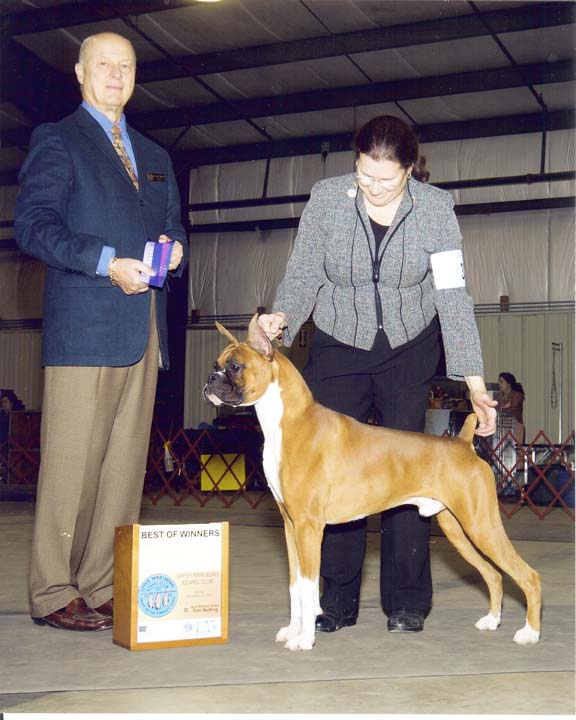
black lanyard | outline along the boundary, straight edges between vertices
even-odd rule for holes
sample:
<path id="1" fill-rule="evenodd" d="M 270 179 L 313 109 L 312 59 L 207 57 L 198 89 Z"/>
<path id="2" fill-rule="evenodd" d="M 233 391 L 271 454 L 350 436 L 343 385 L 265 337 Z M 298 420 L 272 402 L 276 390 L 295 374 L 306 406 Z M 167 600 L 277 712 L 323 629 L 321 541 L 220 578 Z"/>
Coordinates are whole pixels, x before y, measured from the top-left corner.
<path id="1" fill-rule="evenodd" d="M 375 253 L 373 253 L 369 234 L 360 209 L 358 206 L 358 199 L 360 194 L 357 190 L 355 201 L 357 215 L 360 219 L 368 245 L 372 266 L 372 279 L 375 285 L 379 282 L 380 274 L 380 268 L 383 257 L 390 242 L 397 230 L 412 210 L 414 204 L 408 181 L 406 185 L 406 189 L 412 202 L 412 206 L 408 212 L 399 220 L 393 232 L 389 233 L 389 225 L 382 239 L 387 239 L 382 252 L 379 252 L 381 243 L 375 238 L 376 242 Z"/>

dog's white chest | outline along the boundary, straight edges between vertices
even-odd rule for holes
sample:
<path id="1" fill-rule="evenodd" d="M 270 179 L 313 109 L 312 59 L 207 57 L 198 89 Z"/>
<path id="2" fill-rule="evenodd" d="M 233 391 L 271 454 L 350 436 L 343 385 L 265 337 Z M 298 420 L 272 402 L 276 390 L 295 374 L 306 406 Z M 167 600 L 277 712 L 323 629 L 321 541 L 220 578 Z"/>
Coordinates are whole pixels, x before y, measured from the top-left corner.
<path id="1" fill-rule="evenodd" d="M 281 459 L 282 429 L 280 425 L 283 413 L 283 406 L 280 387 L 277 381 L 270 384 L 268 388 L 255 407 L 264 436 L 263 465 L 265 475 L 271 491 L 277 502 L 283 502 L 279 471 Z"/>

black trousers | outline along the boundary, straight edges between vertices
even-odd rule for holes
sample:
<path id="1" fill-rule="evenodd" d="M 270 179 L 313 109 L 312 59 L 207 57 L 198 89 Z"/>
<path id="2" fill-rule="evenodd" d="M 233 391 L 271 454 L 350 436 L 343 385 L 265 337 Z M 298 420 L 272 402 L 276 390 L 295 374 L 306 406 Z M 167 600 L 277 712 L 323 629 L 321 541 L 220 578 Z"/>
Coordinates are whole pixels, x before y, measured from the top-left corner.
<path id="1" fill-rule="evenodd" d="M 375 410 L 383 427 L 423 432 L 430 385 L 439 361 L 440 353 L 438 320 L 434 320 L 417 338 L 395 349 L 391 348 L 384 332 L 380 331 L 371 350 L 367 351 L 345 345 L 319 330 L 314 333 L 309 361 L 304 371 L 304 376 L 316 400 L 325 406 L 364 422 Z M 381 513 L 381 569 L 380 580 L 382 607 L 387 614 L 403 607 L 429 612 L 432 594 L 429 550 L 430 521 L 420 517 L 414 506 L 405 506 Z M 337 599 L 348 607 L 359 600 L 362 568 L 367 542 L 367 520 L 362 520 L 326 527 L 322 547 L 321 575 L 324 581 L 323 608 Z"/>

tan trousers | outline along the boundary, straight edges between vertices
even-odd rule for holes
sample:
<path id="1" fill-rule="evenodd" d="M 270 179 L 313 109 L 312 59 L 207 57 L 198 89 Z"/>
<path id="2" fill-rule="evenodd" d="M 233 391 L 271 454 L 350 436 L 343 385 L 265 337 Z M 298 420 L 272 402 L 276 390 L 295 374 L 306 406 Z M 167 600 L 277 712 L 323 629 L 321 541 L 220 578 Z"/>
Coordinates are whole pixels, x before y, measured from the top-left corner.
<path id="1" fill-rule="evenodd" d="M 139 517 L 157 380 L 159 353 L 154 296 L 152 292 L 149 340 L 144 356 L 137 364 L 127 367 L 46 367 L 41 436 L 41 459 L 32 550 L 30 578 L 31 617 L 43 617 L 65 606 L 73 599 L 82 596 L 90 607 L 97 607 L 113 597 L 113 552 L 115 527 L 135 523 Z"/>

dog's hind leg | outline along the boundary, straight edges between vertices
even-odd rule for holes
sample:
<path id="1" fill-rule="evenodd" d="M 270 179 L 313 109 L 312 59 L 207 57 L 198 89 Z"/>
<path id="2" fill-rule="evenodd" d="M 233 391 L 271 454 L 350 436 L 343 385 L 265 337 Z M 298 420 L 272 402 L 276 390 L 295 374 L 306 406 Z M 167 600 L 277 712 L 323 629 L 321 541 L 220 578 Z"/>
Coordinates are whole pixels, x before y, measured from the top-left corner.
<path id="1" fill-rule="evenodd" d="M 513 639 L 517 643 L 523 645 L 536 643 L 540 640 L 541 583 L 539 574 L 518 555 L 507 535 L 498 516 L 500 529 L 494 523 L 490 523 L 490 537 L 485 537 L 475 530 L 470 532 L 470 536 L 480 550 L 514 580 L 524 592 L 527 605 L 526 625 L 516 632 Z"/>
<path id="2" fill-rule="evenodd" d="M 317 612 L 321 545 L 323 532 L 323 526 L 313 520 L 305 520 L 294 523 L 294 531 L 300 572 L 299 581 L 301 604 L 301 630 L 299 634 L 286 640 L 285 648 L 292 650 L 311 650 L 315 642 L 315 623 Z"/>
<path id="3" fill-rule="evenodd" d="M 503 590 L 502 585 L 502 578 L 499 572 L 488 562 L 478 552 L 464 532 L 459 522 L 449 510 L 445 509 L 436 516 L 439 524 L 446 537 L 466 561 L 476 568 L 486 583 L 489 591 L 489 613 L 477 621 L 475 627 L 480 630 L 497 630 L 501 623 L 501 611 Z"/>
<path id="4" fill-rule="evenodd" d="M 537 643 L 540 639 L 541 607 L 541 583 L 539 574 L 520 557 L 507 535 L 503 525 L 497 500 L 492 472 L 488 470 L 483 478 L 474 479 L 475 491 L 473 498 L 467 497 L 466 504 L 460 503 L 457 516 L 462 526 L 477 549 L 483 553 L 501 570 L 509 575 L 519 586 L 524 593 L 527 605 L 526 625 L 516 632 L 513 639 L 516 643 L 524 645 Z"/>
<path id="5" fill-rule="evenodd" d="M 278 504 L 284 523 L 285 536 L 289 566 L 290 619 L 289 624 L 278 631 L 276 635 L 276 642 L 286 642 L 300 635 L 302 628 L 302 585 L 293 522 L 282 505 Z"/>

